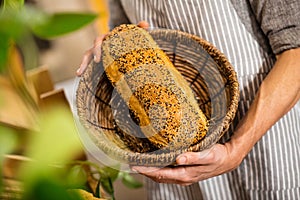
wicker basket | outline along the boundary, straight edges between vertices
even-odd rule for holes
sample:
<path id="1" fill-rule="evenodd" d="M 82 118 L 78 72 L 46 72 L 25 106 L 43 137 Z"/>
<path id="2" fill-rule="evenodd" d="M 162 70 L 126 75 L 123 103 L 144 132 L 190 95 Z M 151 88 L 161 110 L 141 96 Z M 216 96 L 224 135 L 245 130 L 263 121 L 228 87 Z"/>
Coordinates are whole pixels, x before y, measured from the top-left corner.
<path id="1" fill-rule="evenodd" d="M 208 133 L 205 138 L 199 143 L 183 149 L 175 150 L 168 150 L 162 149 L 151 152 L 143 153 L 132 152 L 124 143 L 124 138 L 120 137 L 117 133 L 120 128 L 125 130 L 133 135 L 139 135 L 135 131 L 134 125 L 130 125 L 130 115 L 127 107 L 121 98 L 107 79 L 101 62 L 98 64 L 92 63 L 81 78 L 77 89 L 76 98 L 77 113 L 81 123 L 96 146 L 108 156 L 120 162 L 132 165 L 161 166 L 165 166 L 174 163 L 176 156 L 187 151 L 201 151 L 210 147 L 220 139 L 228 129 L 233 120 L 237 109 L 239 94 L 237 77 L 233 68 L 224 55 L 216 48 L 206 41 L 196 36 L 179 31 L 173 30 L 165 30 L 158 29 L 150 31 L 150 33 L 159 46 L 169 57 L 175 66 L 189 83 L 194 92 L 200 107 L 210 121 Z M 124 124 L 115 124 L 115 118 L 123 119 Z"/>

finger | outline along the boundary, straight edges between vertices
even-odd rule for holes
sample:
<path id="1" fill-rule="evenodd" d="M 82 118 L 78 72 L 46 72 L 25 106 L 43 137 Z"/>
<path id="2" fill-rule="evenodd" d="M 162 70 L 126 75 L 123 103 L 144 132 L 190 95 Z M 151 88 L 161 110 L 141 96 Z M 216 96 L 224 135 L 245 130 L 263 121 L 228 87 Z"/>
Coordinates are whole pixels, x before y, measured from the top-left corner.
<path id="1" fill-rule="evenodd" d="M 101 59 L 101 49 L 102 43 L 107 34 L 103 34 L 99 36 L 95 39 L 94 44 L 93 50 L 94 60 L 97 63 L 99 63 Z"/>
<path id="2" fill-rule="evenodd" d="M 149 23 L 145 21 L 140 21 L 138 24 L 138 26 L 142 28 L 147 29 L 149 28 Z"/>
<path id="3" fill-rule="evenodd" d="M 93 54 L 93 49 L 90 49 L 86 51 L 84 55 L 81 63 L 79 68 L 78 68 L 76 72 L 77 76 L 81 76 L 86 69 L 90 62 L 92 58 Z"/>
<path id="4" fill-rule="evenodd" d="M 165 171 L 159 171 L 158 170 L 156 174 L 146 174 L 146 177 L 147 176 L 158 182 L 165 183 L 170 183 L 184 185 L 188 185 L 219 175 L 220 173 L 216 171 L 216 170 L 215 166 L 207 165 L 190 165 L 188 166 L 179 166 L 170 170 L 168 169 Z"/>
<path id="5" fill-rule="evenodd" d="M 135 172 L 146 174 L 151 173 L 153 173 L 161 169 L 161 168 L 156 167 L 152 167 L 138 166 L 135 166 L 131 167 L 131 170 Z"/>
<path id="6" fill-rule="evenodd" d="M 187 177 L 182 175 L 186 172 L 185 171 L 182 167 L 180 168 L 167 168 L 169 167 L 163 168 L 144 167 L 133 167 L 133 170 L 139 173 L 148 177 L 157 182 L 164 183 L 183 183 L 182 178 L 183 177 Z"/>
<path id="7" fill-rule="evenodd" d="M 157 182 L 161 183 L 178 184 L 186 186 L 205 179 L 218 175 L 219 174 L 215 174 L 215 170 L 213 167 L 209 166 L 189 165 L 191 166 L 180 166 L 173 168 L 161 168 L 139 167 L 133 167 L 134 171 L 146 176 L 151 179 Z"/>

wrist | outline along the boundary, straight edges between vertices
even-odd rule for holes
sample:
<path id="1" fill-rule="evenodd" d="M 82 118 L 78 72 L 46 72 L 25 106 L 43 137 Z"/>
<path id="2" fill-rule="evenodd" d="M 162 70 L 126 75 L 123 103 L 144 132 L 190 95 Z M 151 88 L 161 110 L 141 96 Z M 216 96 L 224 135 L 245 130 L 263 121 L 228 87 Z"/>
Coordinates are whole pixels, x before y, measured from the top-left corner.
<path id="1" fill-rule="evenodd" d="M 259 133 L 260 132 L 255 130 L 255 126 L 247 126 L 247 123 L 243 123 L 243 121 L 247 121 L 246 117 L 245 119 L 241 121 L 240 126 L 237 127 L 229 142 L 229 144 L 231 147 L 231 152 L 234 157 L 241 162 L 247 155 L 251 150 L 263 134 L 259 134 Z"/>

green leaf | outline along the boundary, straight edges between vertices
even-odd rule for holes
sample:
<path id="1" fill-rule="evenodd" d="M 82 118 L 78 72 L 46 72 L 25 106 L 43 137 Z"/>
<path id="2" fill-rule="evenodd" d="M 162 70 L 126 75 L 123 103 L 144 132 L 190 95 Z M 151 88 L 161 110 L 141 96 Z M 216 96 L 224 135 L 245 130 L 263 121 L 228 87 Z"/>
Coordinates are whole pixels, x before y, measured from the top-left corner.
<path id="1" fill-rule="evenodd" d="M 34 68 L 38 67 L 39 55 L 38 48 L 34 40 L 33 35 L 29 34 L 23 34 L 21 39 L 16 40 L 16 42 L 17 44 L 21 52 L 22 52 L 24 65 L 25 70 L 33 69 Z"/>
<path id="2" fill-rule="evenodd" d="M 69 194 L 65 188 L 63 186 L 49 178 L 40 177 L 31 188 L 26 188 L 29 190 L 25 190 L 24 200 L 56 200 L 60 199 L 67 200 L 81 200 L 83 199 L 78 196 L 80 195 Z"/>
<path id="3" fill-rule="evenodd" d="M 68 187 L 75 188 L 80 188 L 85 185 L 85 184 L 87 181 L 87 176 L 86 172 L 81 165 L 74 165 L 70 170 L 67 177 L 67 181 Z"/>
<path id="4" fill-rule="evenodd" d="M 142 183 L 137 180 L 132 176 L 128 173 L 124 172 L 122 174 L 122 183 L 129 188 L 133 188 L 133 189 L 142 187 L 143 185 Z"/>
<path id="5" fill-rule="evenodd" d="M 22 8 L 22 7 L 24 4 L 24 0 L 4 0 L 3 7 L 5 9 L 18 9 Z"/>
<path id="6" fill-rule="evenodd" d="M 24 65 L 26 70 L 31 69 L 37 67 L 38 63 L 38 50 L 32 34 L 30 31 L 30 27 L 33 26 L 43 24 L 47 22 L 48 18 L 47 14 L 31 6 L 25 6 L 19 10 L 9 9 L 5 10 L 0 16 L 0 34 L 1 38 L 0 41 L 1 53 L 0 64 L 0 69 L 3 69 L 3 67 L 7 57 L 7 50 L 6 46 L 7 40 L 11 40 L 15 42 L 20 49 L 24 58 Z"/>
<path id="7" fill-rule="evenodd" d="M 15 10 L 15 15 L 18 16 L 19 19 L 17 19 L 29 29 L 33 27 L 40 26 L 42 26 L 48 22 L 52 16 L 53 15 L 48 14 L 42 10 L 40 9 L 38 9 L 32 6 L 24 6 L 17 14 Z"/>
<path id="8" fill-rule="evenodd" d="M 4 155 L 7 154 L 12 153 L 17 144 L 18 138 L 16 134 L 15 135 L 15 131 L 10 128 L 6 127 L 0 125 L 0 161 L 2 161 Z"/>
<path id="9" fill-rule="evenodd" d="M 0 31 L 1 35 L 5 35 L 8 37 L 15 39 L 20 37 L 26 29 L 26 27 L 21 16 L 21 12 L 10 9 L 9 10 L 5 10 L 5 11 L 1 13 L 0 18 Z"/>
<path id="10" fill-rule="evenodd" d="M 40 130 L 36 133 L 35 137 L 32 137 L 28 144 L 28 148 L 26 154 L 30 157 L 41 162 L 45 162 L 45 164 L 52 164 L 57 163 L 63 164 L 67 163 L 74 158 L 74 156 L 81 152 L 81 145 L 73 119 L 68 107 L 58 106 L 52 108 L 48 111 L 44 113 L 40 117 L 41 121 L 39 126 Z"/>
<path id="11" fill-rule="evenodd" d="M 26 163 L 21 169 L 21 178 L 25 180 L 29 180 L 33 181 L 37 178 L 42 174 L 47 174 L 52 177 L 54 174 L 58 175 L 57 172 L 60 168 L 54 166 L 63 166 L 70 162 L 77 155 L 82 151 L 81 145 L 73 120 L 72 116 L 68 108 L 59 106 L 53 108 L 40 116 L 41 121 L 40 122 L 39 130 L 37 132 L 33 132 L 34 137 L 31 137 L 28 141 L 26 150 L 23 154 L 35 161 Z"/>
<path id="12" fill-rule="evenodd" d="M 0 39 L 1 37 L 0 42 L 0 73 L 5 71 L 6 66 L 8 57 L 9 45 L 10 38 L 7 35 L 0 32 Z"/>
<path id="13" fill-rule="evenodd" d="M 109 177 L 100 177 L 100 181 L 99 179 L 102 188 L 103 188 L 105 192 L 106 192 L 113 197 L 114 197 L 114 190 L 111 178 Z"/>
<path id="14" fill-rule="evenodd" d="M 112 181 L 113 182 L 118 178 L 119 170 L 116 169 L 108 166 L 104 166 L 106 167 L 101 168 L 101 172 L 103 172 L 99 175 L 101 176 L 105 176 L 109 177 Z"/>
<path id="15" fill-rule="evenodd" d="M 96 190 L 94 196 L 98 198 L 99 198 L 103 197 L 101 195 L 100 186 L 101 188 L 101 183 L 100 178 L 97 183 Z"/>
<path id="16" fill-rule="evenodd" d="M 51 38 L 59 36 L 76 30 L 81 28 L 86 25 L 92 22 L 97 16 L 96 14 L 88 13 L 57 13 L 50 16 L 50 17 L 45 23 L 35 24 L 31 26 L 33 33 L 42 38 Z"/>

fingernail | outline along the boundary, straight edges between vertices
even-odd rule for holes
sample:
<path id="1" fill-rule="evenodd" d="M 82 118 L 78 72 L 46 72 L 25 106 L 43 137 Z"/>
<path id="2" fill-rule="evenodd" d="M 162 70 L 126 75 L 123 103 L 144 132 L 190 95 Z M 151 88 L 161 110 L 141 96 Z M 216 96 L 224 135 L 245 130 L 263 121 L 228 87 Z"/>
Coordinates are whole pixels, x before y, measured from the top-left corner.
<path id="1" fill-rule="evenodd" d="M 81 68 L 78 68 L 76 72 L 78 74 L 76 75 L 81 75 Z"/>
<path id="2" fill-rule="evenodd" d="M 98 56 L 94 55 L 94 62 L 98 63 L 99 61 L 100 63 L 100 58 Z"/>

